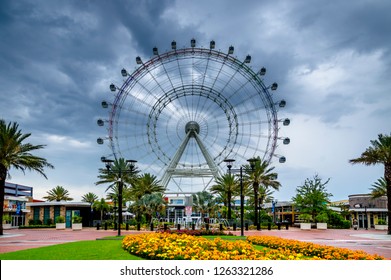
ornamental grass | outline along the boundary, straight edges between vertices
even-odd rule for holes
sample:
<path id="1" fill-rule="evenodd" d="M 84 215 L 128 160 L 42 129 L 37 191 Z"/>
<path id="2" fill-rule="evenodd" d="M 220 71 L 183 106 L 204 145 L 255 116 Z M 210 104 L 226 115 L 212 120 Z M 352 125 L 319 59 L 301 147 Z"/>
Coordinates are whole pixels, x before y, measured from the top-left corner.
<path id="1" fill-rule="evenodd" d="M 332 246 L 320 245 L 309 242 L 305 242 L 301 241 L 286 239 L 278 237 L 268 236 L 248 236 L 246 240 L 250 243 L 263 246 L 270 248 L 282 250 L 289 250 L 293 252 L 300 253 L 304 256 L 312 257 L 312 259 L 333 260 L 383 260 L 384 258 L 380 256 L 376 255 L 371 255 L 363 251 L 359 250 L 351 250 L 343 248 L 337 248 Z"/>

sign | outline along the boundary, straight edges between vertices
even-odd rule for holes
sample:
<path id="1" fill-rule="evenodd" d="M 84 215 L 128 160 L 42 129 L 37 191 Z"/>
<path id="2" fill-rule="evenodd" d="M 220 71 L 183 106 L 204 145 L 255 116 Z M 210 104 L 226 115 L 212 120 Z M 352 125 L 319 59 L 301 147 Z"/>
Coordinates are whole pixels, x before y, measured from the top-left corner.
<path id="1" fill-rule="evenodd" d="M 185 209 L 186 216 L 191 216 L 192 214 L 192 206 L 186 206 Z"/>

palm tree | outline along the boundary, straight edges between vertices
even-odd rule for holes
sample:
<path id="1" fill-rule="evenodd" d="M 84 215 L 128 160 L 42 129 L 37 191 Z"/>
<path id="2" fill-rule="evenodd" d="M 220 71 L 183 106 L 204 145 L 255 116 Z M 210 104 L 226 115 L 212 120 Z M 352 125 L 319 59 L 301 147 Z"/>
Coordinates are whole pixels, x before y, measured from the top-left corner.
<path id="1" fill-rule="evenodd" d="M 94 202 L 98 199 L 98 196 L 95 194 L 91 192 L 88 192 L 88 193 L 82 196 L 82 201 L 90 203 L 90 226 L 94 225 L 93 224 L 92 222 L 93 218 L 93 208 L 92 206 Z"/>
<path id="2" fill-rule="evenodd" d="M 205 214 L 209 214 L 209 217 L 216 207 L 216 202 L 213 196 L 213 195 L 206 191 L 202 191 L 192 195 L 193 200 L 193 204 L 194 210 L 199 212 L 201 213 L 201 217 L 205 216 Z"/>
<path id="3" fill-rule="evenodd" d="M 370 140 L 371 146 L 366 149 L 361 155 L 360 157 L 353 159 L 349 160 L 350 163 L 355 164 L 359 163 L 367 165 L 384 164 L 384 178 L 386 182 L 388 211 L 388 234 L 391 234 L 391 134 L 387 135 L 379 134 L 377 140 Z"/>
<path id="4" fill-rule="evenodd" d="M 239 185 L 240 187 L 239 182 L 237 178 L 232 174 L 227 174 L 223 175 L 216 178 L 216 184 L 212 186 L 211 185 L 210 191 L 214 194 L 219 194 L 220 196 L 223 200 L 224 205 L 228 207 L 228 220 L 232 219 L 231 218 L 231 205 L 232 197 L 238 195 L 240 190 Z"/>
<path id="5" fill-rule="evenodd" d="M 94 184 L 98 185 L 105 184 L 109 184 L 106 190 L 112 189 L 118 186 L 120 182 L 125 184 L 125 185 L 129 184 L 133 184 L 137 179 L 139 171 L 136 167 L 129 163 L 123 158 L 115 159 L 110 169 L 104 168 L 100 169 L 98 177 L 100 179 Z"/>
<path id="6" fill-rule="evenodd" d="M 135 201 L 147 194 L 159 193 L 163 193 L 165 191 L 165 187 L 162 186 L 156 176 L 148 173 L 145 173 L 136 180 L 129 189 L 129 196 Z"/>
<path id="7" fill-rule="evenodd" d="M 82 200 L 81 201 L 90 203 L 92 205 L 98 198 L 99 197 L 95 194 L 91 192 L 88 192 L 88 193 L 82 196 Z"/>
<path id="8" fill-rule="evenodd" d="M 385 180 L 383 176 L 382 178 L 378 179 L 372 186 L 371 190 L 371 194 L 373 198 L 377 198 L 388 195 L 387 194 L 387 185 Z"/>
<path id="9" fill-rule="evenodd" d="M 250 166 L 246 165 L 244 169 L 245 174 L 244 179 L 248 188 L 252 186 L 254 197 L 254 223 L 259 229 L 258 222 L 258 203 L 264 203 L 259 201 L 259 191 L 261 186 L 266 190 L 270 188 L 275 189 L 273 190 L 278 190 L 281 185 L 277 180 L 277 173 L 273 172 L 274 167 L 270 167 L 268 161 L 263 161 L 258 157 L 257 162 L 256 160 L 253 170 Z"/>
<path id="10" fill-rule="evenodd" d="M 96 200 L 93 204 L 93 209 L 94 209 L 101 212 L 100 218 L 101 223 L 102 225 L 103 218 L 103 214 L 109 210 L 109 206 L 103 198 L 100 199 L 102 200 Z"/>
<path id="11" fill-rule="evenodd" d="M 46 159 L 32 155 L 31 151 L 39 150 L 45 147 L 44 145 L 33 145 L 29 143 L 22 143 L 32 134 L 28 133 L 23 135 L 17 123 L 12 123 L 6 124 L 4 120 L 0 120 L 0 220 L 1 218 L 0 227 L 0 235 L 3 235 L 3 213 L 4 205 L 5 183 L 7 176 L 9 176 L 9 169 L 14 168 L 20 170 L 24 173 L 26 170 L 35 171 L 39 173 L 46 178 L 47 178 L 44 172 L 44 167 L 54 168 Z"/>
<path id="12" fill-rule="evenodd" d="M 143 196 L 140 200 L 138 200 L 130 207 L 134 212 L 139 213 L 145 213 L 147 222 L 150 223 L 155 213 L 160 212 L 164 210 L 167 204 L 166 200 L 164 199 L 163 194 L 159 193 L 154 193 L 152 194 L 147 194 Z"/>
<path id="13" fill-rule="evenodd" d="M 56 187 L 48 191 L 47 192 L 48 195 L 44 197 L 42 197 L 48 201 L 70 201 L 74 199 L 69 196 L 69 191 L 64 188 L 65 187 L 60 186 L 56 186 Z"/>

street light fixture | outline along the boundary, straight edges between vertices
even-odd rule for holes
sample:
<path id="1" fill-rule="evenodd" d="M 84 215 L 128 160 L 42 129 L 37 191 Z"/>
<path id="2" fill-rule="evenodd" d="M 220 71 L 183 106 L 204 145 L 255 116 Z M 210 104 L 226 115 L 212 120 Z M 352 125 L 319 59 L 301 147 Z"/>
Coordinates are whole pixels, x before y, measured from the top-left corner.
<path id="1" fill-rule="evenodd" d="M 107 159 L 103 157 L 102 156 L 101 161 L 105 163 L 105 166 L 107 170 L 108 174 L 113 173 L 119 174 L 118 175 L 119 180 L 118 189 L 118 236 L 121 236 L 122 215 L 122 206 L 123 198 L 122 200 L 123 190 L 123 186 L 122 175 L 127 173 L 131 173 L 134 172 L 135 163 L 138 161 L 134 160 L 126 160 L 126 163 L 129 164 L 130 169 L 126 170 L 122 170 L 120 167 L 118 170 L 113 170 L 113 168 L 114 160 Z"/>
<path id="2" fill-rule="evenodd" d="M 243 165 L 242 167 L 241 165 L 239 169 L 232 169 L 233 163 L 236 160 L 232 159 L 226 159 L 223 161 L 227 163 L 228 173 L 231 174 L 231 172 L 235 172 L 235 173 L 239 172 L 240 186 L 240 214 L 241 232 L 241 236 L 244 236 L 244 202 L 243 183 Z M 250 163 L 251 169 L 254 170 L 255 166 L 255 162 L 258 160 L 253 158 L 248 160 Z"/>

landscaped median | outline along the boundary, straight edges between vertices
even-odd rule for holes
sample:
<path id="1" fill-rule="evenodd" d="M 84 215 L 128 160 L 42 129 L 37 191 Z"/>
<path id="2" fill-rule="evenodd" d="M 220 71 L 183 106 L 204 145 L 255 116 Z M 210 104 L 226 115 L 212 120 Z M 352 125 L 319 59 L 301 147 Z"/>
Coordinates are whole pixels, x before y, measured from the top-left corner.
<path id="1" fill-rule="evenodd" d="M 151 233 L 135 235 L 129 235 L 124 238 L 121 246 L 131 254 L 147 259 L 174 260 L 299 260 L 303 259 L 308 260 L 318 260 L 322 259 L 327 260 L 355 260 L 359 259 L 366 260 L 379 260 L 384 258 L 378 256 L 370 255 L 362 251 L 356 251 L 328 246 L 318 245 L 312 243 L 267 236 L 247 237 L 247 241 L 241 240 L 224 240 L 219 237 L 212 239 L 184 234 L 180 234 L 163 232 L 164 233 Z M 263 247 L 257 246 L 253 245 L 260 245 Z"/>

